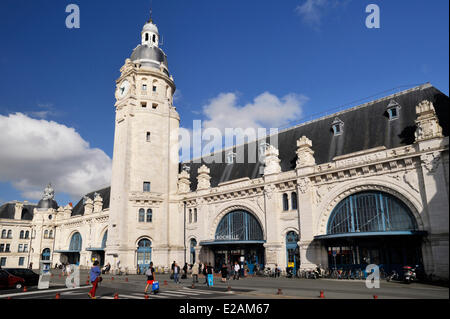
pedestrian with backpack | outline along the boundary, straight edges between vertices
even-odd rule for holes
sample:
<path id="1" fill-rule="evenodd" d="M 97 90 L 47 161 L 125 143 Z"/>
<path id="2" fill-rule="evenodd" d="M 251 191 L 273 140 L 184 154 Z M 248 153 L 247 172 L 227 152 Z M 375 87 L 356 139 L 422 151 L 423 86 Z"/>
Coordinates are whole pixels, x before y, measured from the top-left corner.
<path id="1" fill-rule="evenodd" d="M 145 274 L 147 277 L 147 283 L 144 294 L 145 293 L 146 295 L 149 287 L 150 286 L 152 286 L 154 281 L 156 280 L 155 275 L 155 270 L 153 267 L 153 262 L 151 262 L 149 267 Z"/>

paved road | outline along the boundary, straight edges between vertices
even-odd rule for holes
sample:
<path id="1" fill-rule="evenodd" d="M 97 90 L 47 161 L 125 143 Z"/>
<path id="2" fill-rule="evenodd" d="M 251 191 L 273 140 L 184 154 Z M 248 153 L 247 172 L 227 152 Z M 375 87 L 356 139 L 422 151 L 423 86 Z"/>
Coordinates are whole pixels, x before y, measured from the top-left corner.
<path id="1" fill-rule="evenodd" d="M 326 299 L 373 299 L 375 294 L 380 299 L 449 299 L 449 288 L 439 286 L 416 283 L 408 285 L 402 283 L 382 281 L 379 289 L 367 289 L 364 281 L 338 280 L 319 279 L 321 280 L 277 278 L 262 278 L 256 277 L 230 281 L 226 283 L 221 283 L 219 278 L 215 278 L 214 287 L 208 287 L 204 284 L 204 279 L 200 278 L 200 282 L 192 289 L 192 280 L 183 280 L 180 285 L 175 284 L 170 280 L 168 275 L 158 275 L 161 290 L 158 295 L 149 294 L 149 299 L 279 299 L 299 298 L 304 299 L 317 299 L 322 290 Z M 87 293 L 91 287 L 86 285 L 87 273 L 82 272 L 82 282 L 85 286 L 77 289 L 68 289 L 64 287 L 65 278 L 56 273 L 51 282 L 51 291 L 39 291 L 35 288 L 28 288 L 28 292 L 20 292 L 12 290 L 0 291 L 0 299 L 10 298 L 15 299 L 54 299 L 57 292 L 61 299 L 88 299 Z M 124 276 L 114 276 L 106 275 L 98 290 L 98 299 L 113 299 L 115 294 L 119 294 L 119 299 L 144 299 L 145 277 L 136 275 Z M 282 295 L 277 295 L 278 289 L 281 289 Z M 232 292 L 227 291 L 229 286 Z"/>

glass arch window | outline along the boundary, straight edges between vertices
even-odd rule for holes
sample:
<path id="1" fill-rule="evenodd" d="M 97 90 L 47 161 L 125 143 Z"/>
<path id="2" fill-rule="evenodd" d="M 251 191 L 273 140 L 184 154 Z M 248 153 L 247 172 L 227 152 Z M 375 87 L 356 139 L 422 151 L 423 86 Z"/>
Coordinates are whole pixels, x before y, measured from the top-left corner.
<path id="1" fill-rule="evenodd" d="M 29 237 L 29 231 L 26 231 L 25 234 L 25 239 L 28 239 Z"/>
<path id="2" fill-rule="evenodd" d="M 2 230 L 2 233 L 1 238 L 4 239 L 5 239 L 7 235 L 7 231 L 6 230 Z"/>
<path id="3" fill-rule="evenodd" d="M 293 210 L 296 210 L 297 208 L 297 193 L 295 192 L 294 191 L 291 195 L 291 206 Z"/>
<path id="4" fill-rule="evenodd" d="M 197 208 L 195 208 L 194 211 L 194 223 L 197 223 L 198 216 L 197 212 Z"/>
<path id="5" fill-rule="evenodd" d="M 44 249 L 42 253 L 41 260 L 46 261 L 50 260 L 50 250 L 51 249 L 48 248 Z"/>
<path id="6" fill-rule="evenodd" d="M 139 222 L 145 222 L 145 211 L 144 209 L 140 209 L 139 211 L 139 215 L 138 219 L 139 217 Z"/>
<path id="7" fill-rule="evenodd" d="M 191 239 L 190 244 L 190 263 L 193 264 L 196 262 L 196 255 L 195 248 L 197 245 L 197 241 L 195 239 Z"/>
<path id="8" fill-rule="evenodd" d="M 327 229 L 327 234 L 336 234 L 366 232 L 416 231 L 417 229 L 417 224 L 412 214 L 407 206 L 401 201 L 392 195 L 382 192 L 363 192 L 349 196 L 339 203 L 333 211 L 330 216 Z"/>
<path id="9" fill-rule="evenodd" d="M 289 209 L 289 203 L 288 196 L 287 194 L 283 194 L 283 209 L 284 211 L 288 211 Z"/>
<path id="10" fill-rule="evenodd" d="M 257 219 L 253 215 L 246 211 L 241 210 L 237 210 L 227 214 L 223 217 L 218 226 L 216 230 L 215 237 L 216 240 L 229 240 L 244 241 L 263 240 L 263 231 L 261 226 Z"/>
<path id="11" fill-rule="evenodd" d="M 189 209 L 189 224 L 193 223 L 192 222 L 192 209 Z"/>
<path id="12" fill-rule="evenodd" d="M 153 216 L 152 209 L 148 209 L 147 211 L 146 220 L 147 223 L 152 223 Z"/>
<path id="13" fill-rule="evenodd" d="M 71 251 L 81 251 L 82 245 L 82 238 L 80 234 L 78 232 L 74 234 L 71 239 L 69 249 Z"/>
<path id="14" fill-rule="evenodd" d="M 7 238 L 10 239 L 12 238 L 12 230 L 8 230 L 8 233 Z"/>
<path id="15" fill-rule="evenodd" d="M 108 232 L 107 230 L 104 234 L 103 238 L 102 239 L 101 249 L 102 247 L 103 249 L 106 248 L 107 236 L 108 236 Z"/>
<path id="16" fill-rule="evenodd" d="M 151 261 L 152 244 L 150 240 L 148 239 L 143 239 L 138 242 L 137 257 L 137 262 L 139 269 L 140 273 L 145 273 L 149 266 Z"/>
<path id="17" fill-rule="evenodd" d="M 50 230 L 49 234 L 49 238 L 53 238 L 53 230 Z"/>
<path id="18" fill-rule="evenodd" d="M 44 233 L 44 238 L 48 238 L 48 230 L 45 230 Z"/>
<path id="19" fill-rule="evenodd" d="M 295 269 L 296 270 L 298 268 L 300 260 L 299 250 L 298 245 L 299 237 L 297 233 L 293 231 L 291 231 L 286 234 L 286 248 L 287 266 Z"/>
<path id="20" fill-rule="evenodd" d="M 24 239 L 24 231 L 22 231 L 24 230 L 20 231 L 20 239 Z"/>

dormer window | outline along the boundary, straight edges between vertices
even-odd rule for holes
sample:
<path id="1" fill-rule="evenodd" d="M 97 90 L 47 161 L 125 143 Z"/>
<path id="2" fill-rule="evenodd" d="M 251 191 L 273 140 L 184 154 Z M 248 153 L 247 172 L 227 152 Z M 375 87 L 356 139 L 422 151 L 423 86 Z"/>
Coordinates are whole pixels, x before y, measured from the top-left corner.
<path id="1" fill-rule="evenodd" d="M 344 122 L 339 119 L 340 118 L 335 118 L 335 119 L 332 124 L 332 128 L 334 135 L 334 136 L 338 136 L 342 134 L 343 132 Z"/>
<path id="2" fill-rule="evenodd" d="M 228 152 L 226 156 L 226 163 L 229 164 L 233 164 L 236 157 L 236 154 L 232 152 Z"/>
<path id="3" fill-rule="evenodd" d="M 391 100 L 387 107 L 387 111 L 389 118 L 390 121 L 395 120 L 399 118 L 399 109 L 401 108 L 399 104 L 394 100 Z"/>

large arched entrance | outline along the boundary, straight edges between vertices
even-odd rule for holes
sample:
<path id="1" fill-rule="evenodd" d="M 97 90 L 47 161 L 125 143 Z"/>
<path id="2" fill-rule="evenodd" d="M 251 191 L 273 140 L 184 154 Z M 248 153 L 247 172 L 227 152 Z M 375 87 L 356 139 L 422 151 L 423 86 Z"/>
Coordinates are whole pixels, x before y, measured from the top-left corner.
<path id="1" fill-rule="evenodd" d="M 368 264 L 377 264 L 386 271 L 399 270 L 405 265 L 422 265 L 421 246 L 422 238 L 425 233 L 418 231 L 417 223 L 410 209 L 399 199 L 387 193 L 376 191 L 368 191 L 354 194 L 346 198 L 338 204 L 330 215 L 327 228 L 327 234 L 315 238 L 321 240 L 326 247 L 328 254 L 328 263 L 330 268 L 335 268 L 344 270 L 358 268 L 364 270 Z"/>
<path id="2" fill-rule="evenodd" d="M 262 228 L 257 218 L 247 211 L 243 210 L 235 210 L 225 215 L 218 225 L 215 233 L 215 237 L 213 241 L 208 241 L 200 242 L 200 245 L 208 247 L 211 249 L 214 255 L 214 267 L 217 272 L 222 266 L 222 264 L 234 264 L 236 261 L 242 265 L 247 265 L 250 273 L 253 273 L 255 264 L 261 267 L 264 263 L 264 249 L 263 245 L 265 242 Z"/>

